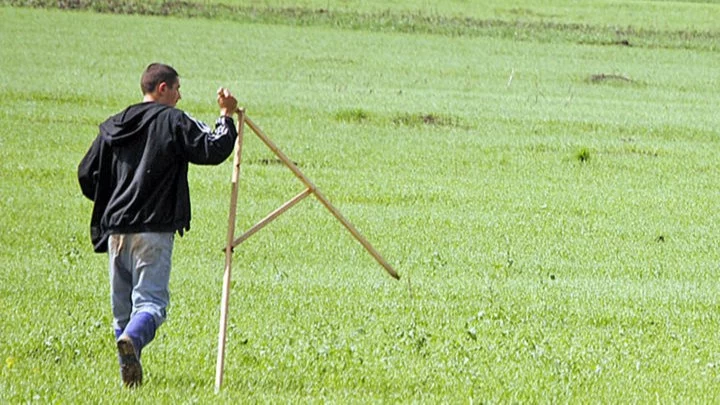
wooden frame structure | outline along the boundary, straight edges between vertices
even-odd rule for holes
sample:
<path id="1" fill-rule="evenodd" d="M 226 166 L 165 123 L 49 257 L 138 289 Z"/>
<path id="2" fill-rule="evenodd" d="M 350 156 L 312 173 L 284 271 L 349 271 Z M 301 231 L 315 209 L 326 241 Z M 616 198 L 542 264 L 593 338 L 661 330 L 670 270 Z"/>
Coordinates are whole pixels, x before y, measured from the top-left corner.
<path id="1" fill-rule="evenodd" d="M 238 117 L 237 130 L 238 134 L 234 154 L 230 205 L 227 236 L 227 243 L 225 247 L 225 266 L 221 304 L 219 342 L 218 354 L 216 368 L 216 380 L 215 385 L 216 391 L 220 390 L 223 379 L 227 323 L 230 291 L 232 259 L 233 249 L 279 216 L 310 195 L 314 195 L 342 224 L 352 235 L 393 278 L 397 279 L 401 278 L 392 267 L 340 212 L 276 145 L 269 139 L 255 123 L 246 116 L 244 109 L 239 109 L 237 113 Z M 246 124 L 257 136 L 293 173 L 307 188 L 270 213 L 240 236 L 235 239 L 235 226 L 237 210 L 237 199 L 244 132 Z"/>

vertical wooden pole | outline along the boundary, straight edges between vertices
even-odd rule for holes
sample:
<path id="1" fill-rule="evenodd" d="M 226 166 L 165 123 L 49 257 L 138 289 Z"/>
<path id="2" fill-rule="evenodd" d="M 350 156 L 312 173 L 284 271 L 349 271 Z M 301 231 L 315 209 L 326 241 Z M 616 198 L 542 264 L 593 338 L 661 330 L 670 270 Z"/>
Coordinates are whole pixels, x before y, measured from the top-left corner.
<path id="1" fill-rule="evenodd" d="M 245 121 L 245 114 L 243 109 L 238 109 L 237 137 L 233 165 L 231 196 L 228 224 L 227 241 L 225 249 L 225 266 L 223 282 L 223 288 L 221 305 L 219 339 L 218 340 L 218 352 L 216 368 L 216 375 L 215 386 L 216 392 L 220 390 L 223 380 L 225 351 L 230 289 L 231 283 L 231 274 L 233 247 L 237 209 L 238 186 L 242 153 L 244 121 Z"/>

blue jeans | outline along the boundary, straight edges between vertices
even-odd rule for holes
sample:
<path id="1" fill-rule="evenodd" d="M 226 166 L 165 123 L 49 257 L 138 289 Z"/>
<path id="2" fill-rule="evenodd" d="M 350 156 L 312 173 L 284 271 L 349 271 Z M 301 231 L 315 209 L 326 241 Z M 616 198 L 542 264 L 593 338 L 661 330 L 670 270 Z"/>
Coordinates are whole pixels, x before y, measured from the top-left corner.
<path id="1" fill-rule="evenodd" d="M 109 237 L 109 267 L 111 290 L 111 301 L 113 316 L 113 326 L 117 333 L 124 331 L 131 318 L 140 313 L 145 313 L 153 318 L 155 327 L 159 327 L 166 319 L 166 309 L 169 303 L 169 281 L 171 266 L 171 261 L 174 239 L 174 233 L 139 233 L 135 234 L 114 234 Z"/>

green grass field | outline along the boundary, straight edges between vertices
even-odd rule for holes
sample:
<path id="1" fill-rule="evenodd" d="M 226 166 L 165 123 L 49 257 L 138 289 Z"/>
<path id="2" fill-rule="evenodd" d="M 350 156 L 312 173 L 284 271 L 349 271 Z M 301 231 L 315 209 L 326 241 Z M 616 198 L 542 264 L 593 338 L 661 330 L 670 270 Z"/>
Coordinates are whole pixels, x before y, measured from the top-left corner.
<path id="1" fill-rule="evenodd" d="M 619 402 L 708 403 L 720 400 L 720 211 L 718 181 L 720 137 L 719 3 L 707 1 L 550 2 L 378 1 L 361 2 L 317 0 L 214 1 L 168 4 L 127 1 L 111 2 L 74 1 L 75 10 L 57 9 L 58 2 L 0 1 L 0 337 L 0 403 L 277 403 L 320 402 L 351 403 Z M 190 169 L 193 229 L 175 245 L 169 319 L 143 357 L 146 385 L 132 392 L 121 387 L 112 334 L 106 256 L 94 254 L 89 241 L 90 204 L 80 193 L 75 170 L 104 119 L 140 99 L 139 78 L 146 65 L 154 60 L 172 64 L 181 74 L 183 98 L 178 107 L 209 123 L 215 119 L 214 91 L 221 85 L 232 88 L 251 117 L 395 267 L 403 279 L 394 281 L 315 199 L 307 199 L 235 250 L 224 389 L 216 395 L 213 387 L 232 163 Z M 239 233 L 303 189 L 302 185 L 246 130 L 237 225 Z M 51 9 L 18 7 L 29 3 L 52 5 Z"/>

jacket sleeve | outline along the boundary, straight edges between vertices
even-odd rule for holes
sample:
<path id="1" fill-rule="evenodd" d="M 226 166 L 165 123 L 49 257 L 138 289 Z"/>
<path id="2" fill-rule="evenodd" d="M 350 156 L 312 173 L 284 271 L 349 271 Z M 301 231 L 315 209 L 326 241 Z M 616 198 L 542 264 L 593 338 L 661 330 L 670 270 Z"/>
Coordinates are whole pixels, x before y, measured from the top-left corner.
<path id="1" fill-rule="evenodd" d="M 230 117 L 219 117 L 216 121 L 214 131 L 204 123 L 193 118 L 187 114 L 183 112 L 180 125 L 180 135 L 184 153 L 189 162 L 196 164 L 215 165 L 222 163 L 232 153 L 237 135 L 237 131 L 234 125 L 234 120 Z"/>
<path id="2" fill-rule="evenodd" d="M 94 141 L 86 154 L 78 166 L 78 178 L 81 189 L 84 196 L 91 200 L 95 199 L 99 174 L 99 164 L 102 140 L 100 135 Z"/>

